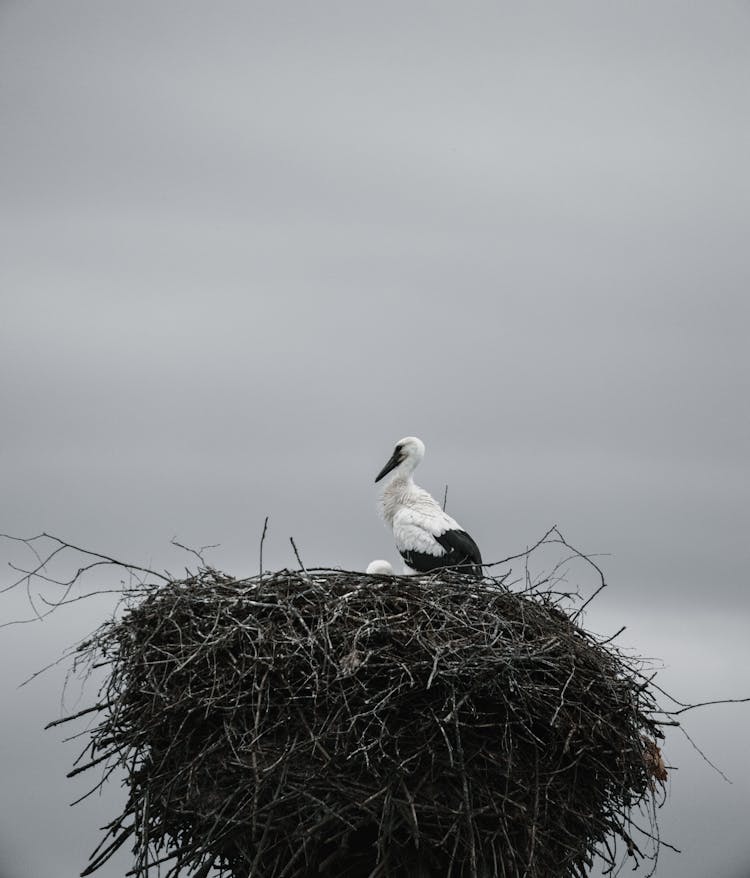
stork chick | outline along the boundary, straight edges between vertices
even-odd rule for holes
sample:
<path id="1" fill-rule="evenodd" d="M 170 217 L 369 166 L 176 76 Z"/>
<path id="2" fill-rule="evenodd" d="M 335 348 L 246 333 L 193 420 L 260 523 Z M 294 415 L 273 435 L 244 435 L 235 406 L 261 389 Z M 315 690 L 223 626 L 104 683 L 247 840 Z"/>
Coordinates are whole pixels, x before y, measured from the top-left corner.
<path id="1" fill-rule="evenodd" d="M 371 561 L 366 569 L 366 575 L 385 575 L 392 576 L 396 574 L 392 566 L 388 561 L 380 559 Z"/>
<path id="2" fill-rule="evenodd" d="M 375 479 L 376 483 L 387 477 L 379 504 L 380 514 L 392 528 L 397 548 L 405 562 L 405 573 L 426 573 L 445 567 L 478 579 L 482 577 L 482 560 L 480 551 L 473 539 L 453 518 L 446 513 L 429 493 L 414 483 L 412 473 L 421 461 L 425 451 L 424 443 L 416 437 L 405 437 L 398 442 L 390 458 Z"/>

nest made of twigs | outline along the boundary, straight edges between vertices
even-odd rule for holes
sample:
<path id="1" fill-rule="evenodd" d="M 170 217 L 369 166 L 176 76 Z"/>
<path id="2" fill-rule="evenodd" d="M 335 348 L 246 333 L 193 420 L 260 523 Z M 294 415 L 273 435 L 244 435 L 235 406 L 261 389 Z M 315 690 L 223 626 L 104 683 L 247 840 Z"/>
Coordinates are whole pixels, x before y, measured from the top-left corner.
<path id="1" fill-rule="evenodd" d="M 597 852 L 614 865 L 618 838 L 639 859 L 630 819 L 635 808 L 651 812 L 659 769 L 654 700 L 636 662 L 577 626 L 553 593 L 533 589 L 515 594 L 498 582 L 474 583 L 459 577 L 376 577 L 341 571 L 281 572 L 239 581 L 207 568 L 192 577 L 143 589 L 120 618 L 105 624 L 82 649 L 111 665 L 87 748 L 87 764 L 125 768 L 128 799 L 83 875 L 93 871 L 127 840 L 134 846 L 136 876 L 161 875 L 208 874 L 211 864 L 224 875 L 268 878 L 402 876 L 500 876 L 534 878 L 584 875 Z"/>

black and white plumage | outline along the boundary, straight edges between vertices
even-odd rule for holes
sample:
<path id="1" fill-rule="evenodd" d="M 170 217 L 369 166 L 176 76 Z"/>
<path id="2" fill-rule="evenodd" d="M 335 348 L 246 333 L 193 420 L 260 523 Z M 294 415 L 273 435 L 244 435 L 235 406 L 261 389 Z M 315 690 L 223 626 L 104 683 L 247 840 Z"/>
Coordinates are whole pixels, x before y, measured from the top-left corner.
<path id="1" fill-rule="evenodd" d="M 477 578 L 482 578 L 482 560 L 480 551 L 473 539 L 453 518 L 446 513 L 429 493 L 414 483 L 412 473 L 424 456 L 425 446 L 417 437 L 406 437 L 398 442 L 391 457 L 376 478 L 375 483 L 387 477 L 379 504 L 380 514 L 392 528 L 398 550 L 405 562 L 407 573 L 424 573 L 443 568 L 451 568 L 458 572 Z"/>

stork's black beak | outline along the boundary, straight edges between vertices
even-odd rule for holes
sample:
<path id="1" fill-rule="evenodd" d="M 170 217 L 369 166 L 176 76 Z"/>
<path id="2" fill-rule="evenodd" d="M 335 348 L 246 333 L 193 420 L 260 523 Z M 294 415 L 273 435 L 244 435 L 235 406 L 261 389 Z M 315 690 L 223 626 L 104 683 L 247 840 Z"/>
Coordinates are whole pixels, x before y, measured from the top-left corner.
<path id="1" fill-rule="evenodd" d="M 382 478 L 399 465 L 402 460 L 401 449 L 397 448 L 383 468 L 375 478 L 375 484 L 382 479 Z"/>

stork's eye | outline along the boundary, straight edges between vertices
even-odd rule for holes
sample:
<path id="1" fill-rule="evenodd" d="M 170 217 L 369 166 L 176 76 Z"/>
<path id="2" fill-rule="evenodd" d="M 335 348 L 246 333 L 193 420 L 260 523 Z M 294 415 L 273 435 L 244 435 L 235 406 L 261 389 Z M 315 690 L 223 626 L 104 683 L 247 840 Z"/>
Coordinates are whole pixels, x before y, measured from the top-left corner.
<path id="1" fill-rule="evenodd" d="M 394 454 L 398 454 L 401 453 L 402 449 L 402 445 L 398 445 L 395 447 Z"/>

